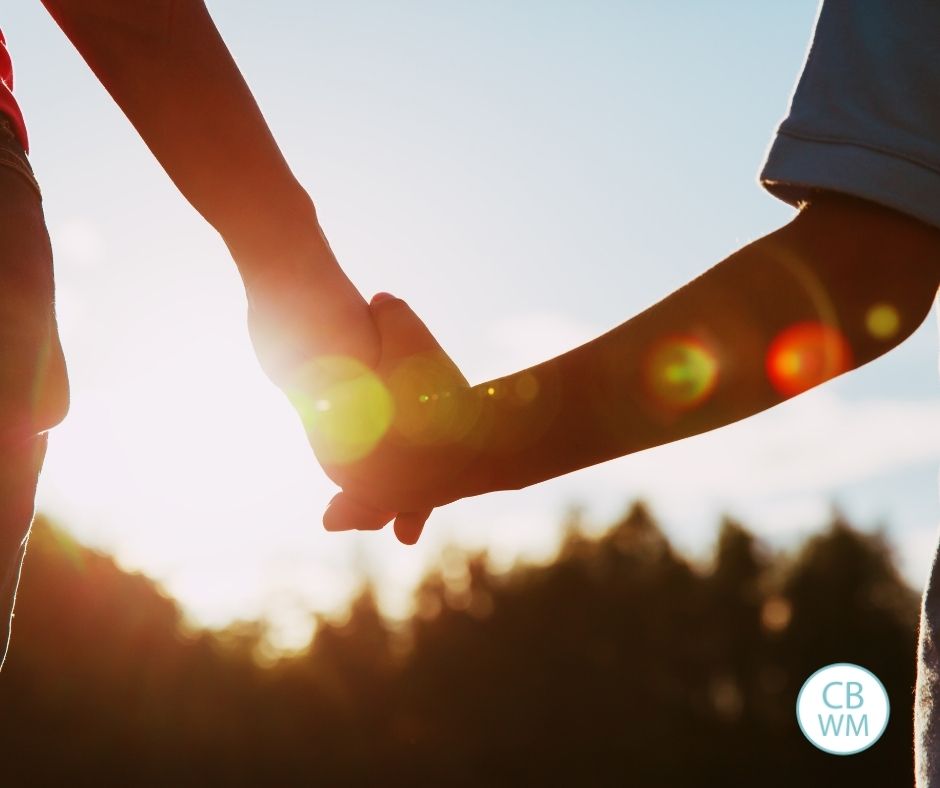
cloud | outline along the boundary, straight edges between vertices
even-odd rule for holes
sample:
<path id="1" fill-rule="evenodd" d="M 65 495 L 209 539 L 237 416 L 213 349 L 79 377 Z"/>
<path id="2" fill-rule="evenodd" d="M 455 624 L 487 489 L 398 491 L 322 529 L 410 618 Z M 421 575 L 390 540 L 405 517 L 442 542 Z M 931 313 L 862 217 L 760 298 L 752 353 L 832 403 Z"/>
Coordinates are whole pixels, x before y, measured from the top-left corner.
<path id="1" fill-rule="evenodd" d="M 505 366 L 505 372 L 521 369 L 554 357 L 586 342 L 602 333 L 596 326 L 563 313 L 546 311 L 535 311 L 502 319 L 490 325 L 486 335 L 486 350 L 489 357 L 497 356 L 501 367 Z"/>
<path id="2" fill-rule="evenodd" d="M 924 462 L 940 461 L 940 400 L 906 401 L 867 400 L 855 402 L 843 401 L 825 389 L 810 393 L 744 421 L 698 437 L 642 453 L 609 467 L 608 479 L 620 478 L 649 489 L 653 495 L 666 494 L 680 485 L 686 493 L 711 498 L 726 496 L 774 496 L 818 492 L 884 475 Z"/>

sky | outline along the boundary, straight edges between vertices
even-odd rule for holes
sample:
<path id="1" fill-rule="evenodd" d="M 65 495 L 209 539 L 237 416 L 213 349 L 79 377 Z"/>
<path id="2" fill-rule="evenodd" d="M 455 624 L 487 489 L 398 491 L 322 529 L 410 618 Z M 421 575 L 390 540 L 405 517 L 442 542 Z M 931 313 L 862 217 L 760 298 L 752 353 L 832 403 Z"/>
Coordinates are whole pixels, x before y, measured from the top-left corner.
<path id="1" fill-rule="evenodd" d="M 887 527 L 910 582 L 924 583 L 939 517 L 940 401 L 935 318 L 884 359 L 743 423 L 519 491 L 460 502 L 435 513 L 417 548 L 400 547 L 391 534 L 325 534 L 318 518 L 335 489 L 315 464 L 295 415 L 254 361 L 244 323 L 244 295 L 223 243 L 185 203 L 37 0 L 8 0 L 0 18 L 12 55 L 55 252 L 59 318 L 72 381 L 72 413 L 52 437 L 38 504 L 81 541 L 114 554 L 123 567 L 156 577 L 195 623 L 220 627 L 235 619 L 268 618 L 276 646 L 299 646 L 310 633 L 310 611 L 336 611 L 369 577 L 392 615 L 405 614 L 414 582 L 451 546 L 488 550 L 496 567 L 548 559 L 556 548 L 566 510 L 581 505 L 588 530 L 609 525 L 636 497 L 646 497 L 677 545 L 704 557 L 723 512 L 739 517 L 772 545 L 786 547 L 826 522 L 834 504 L 865 528 Z M 342 3 L 213 1 L 208 4 L 295 172 L 316 201 L 322 225 L 340 261 L 364 294 L 385 290 L 407 299 L 474 383 L 558 354 L 628 319 L 745 243 L 787 222 L 793 211 L 760 190 L 756 174 L 776 126 L 783 117 L 811 35 L 816 3 L 686 2 L 458 2 L 347 0 Z"/>

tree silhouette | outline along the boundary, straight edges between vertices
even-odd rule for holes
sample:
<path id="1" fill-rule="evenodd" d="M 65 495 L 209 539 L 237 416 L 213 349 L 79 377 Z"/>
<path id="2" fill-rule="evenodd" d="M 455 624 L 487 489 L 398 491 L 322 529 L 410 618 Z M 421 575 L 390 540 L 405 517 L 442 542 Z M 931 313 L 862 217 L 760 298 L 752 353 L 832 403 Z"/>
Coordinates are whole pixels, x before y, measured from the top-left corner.
<path id="1" fill-rule="evenodd" d="M 860 534 L 840 516 L 792 554 L 770 553 L 739 522 L 723 521 L 711 562 L 694 562 L 676 553 L 645 505 L 638 503 L 600 537 L 585 537 L 574 516 L 556 559 L 546 566 L 518 566 L 503 575 L 492 572 L 485 555 L 451 554 L 415 591 L 415 615 L 401 626 L 383 620 L 371 589 L 365 588 L 342 620 L 320 620 L 315 639 L 304 653 L 269 664 L 255 660 L 264 627 L 248 622 L 221 633 L 186 630 L 176 605 L 147 578 L 122 572 L 109 558 L 79 546 L 40 518 L 35 528 L 22 584 L 12 652 L 0 682 L 0 753 L 6 766 L 2 785 L 269 786 L 723 785 L 732 786 L 898 785 L 911 782 L 911 717 L 917 597 L 901 580 L 883 535 Z M 886 734 L 871 750 L 848 759 L 824 755 L 802 739 L 793 710 L 799 686 L 813 670 L 836 660 L 857 662 L 873 670 L 887 686 L 894 712 Z"/>

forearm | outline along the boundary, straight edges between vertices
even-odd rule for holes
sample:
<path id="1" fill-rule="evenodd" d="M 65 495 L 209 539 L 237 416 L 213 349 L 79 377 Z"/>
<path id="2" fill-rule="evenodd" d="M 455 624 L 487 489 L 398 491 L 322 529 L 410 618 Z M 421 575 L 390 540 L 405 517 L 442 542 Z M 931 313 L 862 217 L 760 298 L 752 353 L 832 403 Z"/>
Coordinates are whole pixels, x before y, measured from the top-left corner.
<path id="1" fill-rule="evenodd" d="M 831 196 L 806 209 L 790 224 L 737 252 L 668 298 L 594 341 L 532 369 L 475 387 L 475 393 L 485 404 L 477 435 L 484 452 L 481 461 L 491 467 L 493 487 L 517 488 L 624 455 L 717 428 L 765 410 L 810 386 L 867 362 L 899 343 L 923 322 L 940 282 L 940 232 L 867 203 Z M 779 337 L 799 323 L 830 326 L 822 369 L 796 380 L 779 379 L 798 357 L 782 357 Z M 880 303 L 894 308 L 899 324 L 889 332 L 870 331 L 870 309 Z M 777 377 L 768 367 L 777 361 Z M 848 356 L 840 358 L 842 340 Z"/>
<path id="2" fill-rule="evenodd" d="M 252 277 L 259 266 L 268 266 L 304 244 L 329 257 L 329 250 L 318 233 L 313 205 L 289 169 L 253 97 L 201 0 L 42 0 L 52 15 L 128 118 L 185 197 L 224 238 L 247 279 Z"/>

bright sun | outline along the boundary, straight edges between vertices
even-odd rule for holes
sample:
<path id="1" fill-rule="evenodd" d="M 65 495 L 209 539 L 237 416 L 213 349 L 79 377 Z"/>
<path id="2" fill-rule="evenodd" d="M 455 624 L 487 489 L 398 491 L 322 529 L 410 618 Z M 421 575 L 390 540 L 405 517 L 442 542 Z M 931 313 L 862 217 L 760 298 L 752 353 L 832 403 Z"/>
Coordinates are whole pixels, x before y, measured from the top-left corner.
<path id="1" fill-rule="evenodd" d="M 139 284 L 119 281 L 103 294 L 63 275 L 58 283 L 62 330 L 72 381 L 72 410 L 66 422 L 54 431 L 40 492 L 39 508 L 53 515 L 85 541 L 113 553 L 126 568 L 140 569 L 161 580 L 200 624 L 223 624 L 235 617 L 273 617 L 284 645 L 302 641 L 309 633 L 308 608 L 331 610 L 343 602 L 361 579 L 348 553 L 355 545 L 324 536 L 318 519 L 334 490 L 311 456 L 299 420 L 285 398 L 264 376 L 254 358 L 245 327 L 243 295 L 230 273 L 195 269 L 185 288 L 169 274 L 151 273 Z"/>

